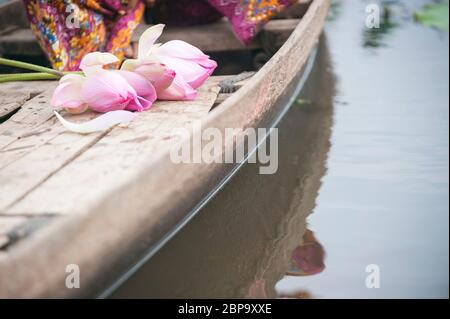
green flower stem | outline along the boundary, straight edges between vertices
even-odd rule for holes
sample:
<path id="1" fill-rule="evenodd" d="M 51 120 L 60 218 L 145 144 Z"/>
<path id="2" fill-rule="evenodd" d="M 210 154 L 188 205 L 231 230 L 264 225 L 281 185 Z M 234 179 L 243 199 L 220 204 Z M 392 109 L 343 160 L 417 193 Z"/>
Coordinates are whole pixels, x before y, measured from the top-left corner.
<path id="1" fill-rule="evenodd" d="M 2 58 L 0 58 L 0 65 L 4 65 L 8 66 L 13 67 L 30 70 L 38 72 L 42 72 L 58 76 L 60 77 L 64 75 L 64 72 L 62 72 L 49 68 L 36 65 L 28 63 Z"/>
<path id="2" fill-rule="evenodd" d="M 68 72 L 63 72 L 63 75 L 73 74 L 84 75 L 84 72 L 82 71 L 70 71 Z"/>
<path id="3" fill-rule="evenodd" d="M 9 82 L 20 81 L 24 81 L 45 80 L 56 80 L 60 79 L 60 76 L 46 73 L 22 73 L 18 74 L 14 74 L 0 75 L 0 83 Z"/>

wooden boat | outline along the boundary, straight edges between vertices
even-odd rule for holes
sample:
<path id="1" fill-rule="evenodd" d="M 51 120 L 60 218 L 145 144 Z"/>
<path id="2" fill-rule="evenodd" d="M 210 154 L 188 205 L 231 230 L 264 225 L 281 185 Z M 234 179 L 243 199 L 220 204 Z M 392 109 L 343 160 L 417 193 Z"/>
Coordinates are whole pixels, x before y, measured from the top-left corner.
<path id="1" fill-rule="evenodd" d="M 276 298 L 280 296 L 275 287 L 288 271 L 292 271 L 291 252 L 301 243 L 308 226 L 307 219 L 315 209 L 317 198 L 326 169 L 333 123 L 333 100 L 335 96 L 335 78 L 325 36 L 319 43 L 316 59 L 311 73 L 300 94 L 303 100 L 310 100 L 313 104 L 293 106 L 279 124 L 279 167 L 276 175 L 258 175 L 259 166 L 246 164 L 223 188 L 210 203 L 203 208 L 201 214 L 194 219 L 157 254 L 136 272 L 112 294 L 111 298 L 225 298 Z M 280 295 L 288 298 L 297 297 L 292 295 Z"/>
<path id="2" fill-rule="evenodd" d="M 170 150 L 174 144 L 181 145 L 199 137 L 204 129 L 215 128 L 224 133 L 225 128 L 273 128 L 286 111 L 310 70 L 312 53 L 319 38 L 329 6 L 329 0 L 314 0 L 306 6 L 300 19 L 275 20 L 267 26 L 260 38 L 250 46 L 269 58 L 280 42 L 284 43 L 254 76 L 237 83 L 227 76 L 212 76 L 200 90 L 196 102 L 157 102 L 151 110 L 143 113 L 127 128 L 115 127 L 104 132 L 82 135 L 67 133 L 55 118 L 48 104 L 56 82 L 8 83 L 0 86 L 0 246 L 0 297 L 70 297 L 105 296 L 124 280 L 129 272 L 154 254 L 179 229 L 185 225 L 237 170 L 242 163 L 231 164 L 211 163 L 174 164 L 170 159 Z M 166 39 L 177 38 L 189 41 L 206 51 L 244 50 L 243 46 L 234 40 L 225 24 L 166 32 Z M 14 32 L 27 33 L 19 27 L 11 27 L 9 33 L 0 35 L 0 54 L 7 55 L 14 52 L 4 50 L 18 45 Z M 80 289 L 69 289 L 66 285 L 67 271 L 69 265 L 77 265 L 81 271 Z M 189 128 L 189 136 L 182 138 L 173 135 L 173 129 L 180 127 Z M 235 137 L 223 144 L 223 152 L 236 147 Z M 233 84 L 234 93 L 220 94 L 225 79 L 228 87 Z M 210 42 L 205 34 L 211 31 L 223 46 Z M 84 114 L 68 118 L 75 121 L 91 118 L 96 114 Z M 201 121 L 201 131 L 191 127 L 191 123 Z M 287 40 L 286 33 L 292 31 Z"/>

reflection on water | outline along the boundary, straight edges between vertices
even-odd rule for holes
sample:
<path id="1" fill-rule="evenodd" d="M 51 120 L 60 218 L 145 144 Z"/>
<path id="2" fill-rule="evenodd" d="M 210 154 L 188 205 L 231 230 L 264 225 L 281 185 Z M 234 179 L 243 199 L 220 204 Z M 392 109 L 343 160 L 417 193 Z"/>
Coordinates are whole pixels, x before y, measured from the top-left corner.
<path id="1" fill-rule="evenodd" d="M 260 176 L 256 165 L 245 165 L 224 189 L 176 236 L 152 259 L 115 293 L 113 297 L 182 297 L 205 298 L 250 297 L 337 298 L 449 297 L 449 202 L 448 198 L 449 156 L 449 93 L 448 34 L 416 24 L 412 19 L 400 19 L 391 12 L 382 29 L 368 33 L 364 30 L 365 7 L 370 1 L 339 1 L 333 9 L 334 15 L 327 25 L 325 38 L 321 41 L 316 64 L 296 106 L 292 107 L 279 126 L 280 162 L 278 174 Z M 380 271 L 380 289 L 367 289 L 367 265 L 376 265 Z M 405 12 L 411 12 L 422 7 L 426 1 L 393 1 Z"/>
<path id="2" fill-rule="evenodd" d="M 257 166 L 253 164 L 245 165 L 224 189 L 181 232 L 135 275 L 117 291 L 114 297 L 158 297 L 227 298 L 244 297 L 259 298 L 276 297 L 275 284 L 289 271 L 304 275 L 320 272 L 324 267 L 323 262 L 324 252 L 319 250 L 312 232 L 307 231 L 306 218 L 313 210 L 320 185 L 320 181 L 326 170 L 325 163 L 330 144 L 332 120 L 332 99 L 334 95 L 334 78 L 330 70 L 328 52 L 322 40 L 318 53 L 317 62 L 303 91 L 301 98 L 312 102 L 294 106 L 279 126 L 279 169 L 276 175 L 259 175 Z"/>
<path id="3" fill-rule="evenodd" d="M 323 247 L 316 238 L 311 230 L 307 229 L 302 239 L 302 243 L 297 246 L 293 251 L 291 255 L 290 263 L 290 267 L 286 274 L 292 276 L 309 276 L 318 274 L 322 272 L 325 268 L 324 257 L 325 259 L 325 252 Z"/>
<path id="4" fill-rule="evenodd" d="M 389 19 L 399 24 L 397 28 L 388 34 L 382 28 L 371 33 L 381 32 L 377 39 L 384 44 L 375 49 L 361 45 L 367 35 L 363 31 L 366 5 L 372 1 L 340 1 L 340 16 L 327 24 L 326 32 L 334 71 L 338 78 L 332 143 L 328 163 L 328 172 L 324 179 L 315 211 L 307 221 L 327 251 L 326 270 L 316 276 L 299 278 L 287 276 L 276 285 L 279 294 L 294 294 L 298 291 L 310 290 L 314 297 L 363 298 L 448 297 L 449 293 L 449 187 L 448 182 L 449 166 L 449 93 L 448 34 L 416 23 L 411 15 L 429 1 L 411 0 L 397 2 L 392 8 Z M 373 263 L 380 269 L 380 289 L 366 288 L 366 267 Z M 409 13 L 409 19 L 404 19 L 405 13 Z"/>

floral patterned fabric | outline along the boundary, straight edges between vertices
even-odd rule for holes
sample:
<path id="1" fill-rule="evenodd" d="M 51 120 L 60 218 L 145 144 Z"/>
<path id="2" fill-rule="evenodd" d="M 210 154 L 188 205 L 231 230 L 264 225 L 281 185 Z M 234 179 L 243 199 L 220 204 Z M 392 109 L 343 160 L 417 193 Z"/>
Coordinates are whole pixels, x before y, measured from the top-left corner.
<path id="1" fill-rule="evenodd" d="M 228 18 L 233 27 L 236 34 L 242 42 L 247 43 L 260 31 L 264 24 L 268 22 L 275 15 L 295 2 L 292 0 L 207 0 L 211 5 Z"/>
<path id="2" fill-rule="evenodd" d="M 81 59 L 88 53 L 95 51 L 105 51 L 115 54 L 119 59 L 123 59 L 127 48 L 130 44 L 133 31 L 141 20 L 144 10 L 143 0 L 23 0 L 26 6 L 27 14 L 31 23 L 31 27 L 54 68 L 63 71 L 69 71 L 78 70 Z M 180 25 L 187 25 L 199 23 L 211 23 L 225 16 L 229 19 L 238 38 L 244 43 L 248 43 L 274 15 L 290 5 L 296 0 L 162 0 L 156 14 L 156 20 L 164 23 Z"/>
<path id="3" fill-rule="evenodd" d="M 46 53 L 53 67 L 62 71 L 69 71 L 78 70 L 81 59 L 88 53 L 95 51 L 106 51 L 114 54 L 120 59 L 124 59 L 125 51 L 131 41 L 132 33 L 140 21 L 144 11 L 144 5 L 141 1 L 125 0 L 24 0 L 28 17 L 31 23 L 31 27 L 41 46 Z"/>

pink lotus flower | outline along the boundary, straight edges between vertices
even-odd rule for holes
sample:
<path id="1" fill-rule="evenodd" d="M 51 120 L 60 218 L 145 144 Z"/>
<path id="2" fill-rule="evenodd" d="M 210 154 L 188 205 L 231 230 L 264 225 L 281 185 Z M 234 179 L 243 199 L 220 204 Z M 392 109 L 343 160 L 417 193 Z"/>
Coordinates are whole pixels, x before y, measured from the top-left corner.
<path id="1" fill-rule="evenodd" d="M 64 108 L 68 110 L 81 111 L 86 110 L 87 106 L 98 112 L 106 112 L 119 110 L 142 111 L 151 107 L 156 98 L 156 91 L 152 84 L 145 78 L 139 74 L 125 71 L 111 70 L 102 69 L 105 65 L 118 62 L 118 60 L 113 54 L 96 52 L 88 54 L 84 57 L 80 65 L 85 75 L 73 74 L 67 75 L 62 78 L 52 98 L 52 104 L 55 109 Z"/>
<path id="2" fill-rule="evenodd" d="M 176 75 L 175 71 L 171 70 L 166 66 L 160 63 L 155 62 L 153 63 L 148 63 L 138 64 L 136 61 L 138 60 L 126 60 L 120 69 L 123 71 L 133 72 L 142 76 L 152 83 L 155 88 L 157 93 L 161 93 L 169 87 L 170 87 L 174 80 Z"/>
<path id="3" fill-rule="evenodd" d="M 149 109 L 157 99 L 156 91 L 154 87 L 151 82 L 144 77 L 136 73 L 127 71 L 117 70 L 119 71 L 114 71 L 127 81 L 130 86 L 136 91 L 137 96 L 137 100 L 131 101 L 125 109 L 127 110 L 140 112 Z"/>
<path id="4" fill-rule="evenodd" d="M 126 110 L 130 104 L 134 108 L 135 105 L 140 105 L 141 109 L 143 107 L 140 103 L 136 90 L 128 83 L 126 79 L 116 72 L 100 69 L 88 75 L 82 87 L 81 94 L 82 98 L 89 106 L 93 110 L 104 113 L 106 112 L 120 110 Z"/>
<path id="5" fill-rule="evenodd" d="M 87 110 L 88 104 L 83 100 L 81 96 L 81 92 L 85 78 L 84 76 L 77 74 L 68 74 L 61 78 L 59 84 L 54 93 L 52 97 L 51 104 L 55 109 L 63 108 L 67 110 L 69 113 L 76 114 L 82 113 Z"/>
<path id="6" fill-rule="evenodd" d="M 159 99 L 168 100 L 193 100 L 196 96 L 196 89 L 203 84 L 206 80 L 213 72 L 217 66 L 216 62 L 212 60 L 199 49 L 183 41 L 177 40 L 170 41 L 162 45 L 154 43 L 160 37 L 164 29 L 164 25 L 160 24 L 149 28 L 142 35 L 139 41 L 138 55 L 137 59 L 125 61 L 122 66 L 122 70 L 134 71 L 144 76 L 156 85 L 157 93 Z M 158 87 L 154 80 L 161 77 L 155 75 L 158 68 L 166 70 L 164 74 L 169 74 L 167 69 L 175 71 L 173 82 L 166 88 Z"/>

